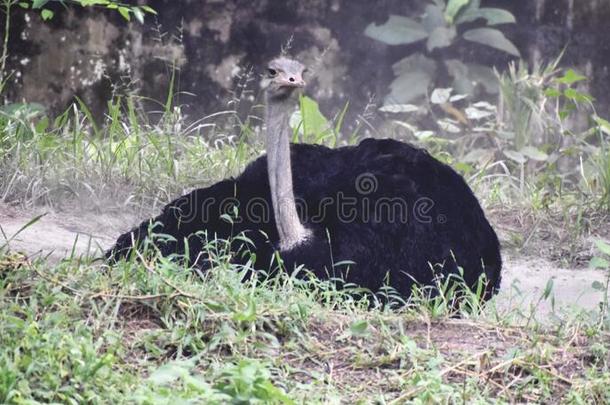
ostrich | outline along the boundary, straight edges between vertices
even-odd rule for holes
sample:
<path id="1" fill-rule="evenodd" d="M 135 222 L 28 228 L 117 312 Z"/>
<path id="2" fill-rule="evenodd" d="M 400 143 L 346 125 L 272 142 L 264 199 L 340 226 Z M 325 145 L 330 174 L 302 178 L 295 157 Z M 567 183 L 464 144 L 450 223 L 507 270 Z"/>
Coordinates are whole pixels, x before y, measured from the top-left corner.
<path id="1" fill-rule="evenodd" d="M 290 144 L 289 118 L 296 105 L 298 95 L 305 84 L 303 78 L 304 66 L 296 60 L 280 57 L 270 61 L 262 82 L 266 100 L 266 154 L 251 162 L 238 177 L 221 181 L 209 187 L 195 190 L 169 203 L 158 217 L 143 222 L 137 227 L 119 237 L 114 247 L 105 254 L 112 262 L 126 256 L 147 237 L 163 255 L 178 254 L 187 258 L 191 265 L 210 267 L 202 252 L 206 241 L 215 238 L 226 240 L 241 233 L 248 239 L 236 237 L 232 248 L 255 253 L 255 268 L 269 270 L 279 251 L 285 270 L 291 271 L 301 264 L 321 279 L 340 279 L 375 292 L 388 283 L 403 297 L 409 298 L 413 285 L 432 286 L 437 278 L 460 272 L 466 285 L 473 290 L 484 273 L 486 282 L 483 299 L 489 299 L 500 286 L 501 259 L 499 242 L 475 196 L 462 177 L 451 168 L 432 157 L 425 150 L 391 139 L 365 139 L 358 145 L 331 149 L 320 145 Z M 220 218 L 230 206 L 239 206 L 239 217 L 233 222 Z M 243 255 L 234 255 L 235 262 L 246 261 Z M 164 233 L 172 238 L 157 236 Z"/>

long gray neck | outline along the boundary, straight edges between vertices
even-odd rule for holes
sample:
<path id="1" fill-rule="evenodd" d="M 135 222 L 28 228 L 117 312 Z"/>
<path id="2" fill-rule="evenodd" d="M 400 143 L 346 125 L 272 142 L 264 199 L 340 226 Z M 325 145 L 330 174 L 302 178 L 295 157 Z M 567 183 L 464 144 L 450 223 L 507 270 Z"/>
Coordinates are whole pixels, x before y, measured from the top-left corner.
<path id="1" fill-rule="evenodd" d="M 297 213 L 293 187 L 290 153 L 290 141 L 292 133 L 289 125 L 289 121 L 294 105 L 290 100 L 279 101 L 267 100 L 266 121 L 267 128 L 266 141 L 268 173 L 272 202 L 276 224 L 279 235 L 281 250 L 289 250 L 306 241 L 310 233 L 301 223 Z"/>

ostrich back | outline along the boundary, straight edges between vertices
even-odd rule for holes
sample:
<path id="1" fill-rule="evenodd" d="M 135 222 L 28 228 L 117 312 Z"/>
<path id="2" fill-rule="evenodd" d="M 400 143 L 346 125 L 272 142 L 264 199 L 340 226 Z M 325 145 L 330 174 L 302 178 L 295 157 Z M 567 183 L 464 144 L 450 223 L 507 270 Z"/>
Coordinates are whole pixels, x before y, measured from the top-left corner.
<path id="1" fill-rule="evenodd" d="M 313 236 L 300 246 L 281 253 L 284 267 L 289 271 L 301 264 L 321 278 L 337 277 L 374 291 L 388 283 L 405 297 L 409 297 L 413 283 L 431 285 L 436 275 L 461 272 L 467 284 L 473 288 L 482 273 L 486 274 L 488 284 L 485 299 L 499 288 L 501 265 L 499 242 L 476 198 L 462 177 L 449 167 L 430 156 L 426 151 L 398 141 L 366 139 L 358 145 L 331 149 L 318 145 L 296 144 L 291 146 L 293 180 L 298 212 L 304 225 L 313 231 Z M 245 235 L 252 243 L 236 239 L 232 248 L 242 253 L 235 256 L 235 261 L 245 261 L 249 256 L 244 251 L 256 253 L 256 269 L 269 270 L 279 244 L 268 183 L 266 157 L 262 156 L 248 165 L 241 175 L 192 192 L 178 198 L 166 206 L 158 217 L 145 221 L 138 227 L 120 236 L 115 246 L 106 255 L 113 259 L 126 255 L 132 247 L 132 243 L 142 241 L 150 232 L 170 235 L 172 239 L 152 237 L 163 255 L 186 253 L 191 263 L 205 267 L 209 265 L 202 248 L 207 241 L 217 238 L 225 240 L 237 235 Z M 232 207 L 238 207 L 238 217 L 227 222 L 226 213 L 232 211 Z"/>

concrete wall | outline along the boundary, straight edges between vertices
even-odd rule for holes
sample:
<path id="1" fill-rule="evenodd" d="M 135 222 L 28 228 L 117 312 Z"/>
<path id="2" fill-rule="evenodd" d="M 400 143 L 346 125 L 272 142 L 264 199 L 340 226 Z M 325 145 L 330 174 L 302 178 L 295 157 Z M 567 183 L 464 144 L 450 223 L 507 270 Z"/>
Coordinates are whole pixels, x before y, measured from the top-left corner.
<path id="1" fill-rule="evenodd" d="M 384 22 L 389 13 L 411 15 L 421 12 L 425 0 L 285 0 L 156 0 L 145 2 L 160 12 L 158 18 L 147 16 L 147 24 L 127 23 L 117 14 L 101 10 L 57 9 L 55 18 L 45 24 L 38 14 L 17 9 L 12 20 L 9 67 L 13 72 L 6 95 L 10 101 L 40 102 L 55 113 L 64 110 L 77 94 L 100 117 L 111 94 L 130 92 L 165 101 L 173 65 L 177 68 L 176 88 L 183 92 L 177 99 L 193 119 L 227 108 L 227 102 L 233 97 L 250 98 L 249 90 L 256 89 L 257 78 L 256 69 L 273 56 L 292 38 L 290 53 L 312 66 L 316 74 L 309 91 L 329 111 L 335 111 L 351 100 L 350 119 L 363 112 L 370 100 L 382 100 L 393 77 L 390 65 L 401 58 L 424 47 L 417 45 L 389 47 L 364 36 L 364 29 L 371 21 Z M 505 31 L 530 61 L 556 57 L 565 45 L 570 44 L 563 64 L 574 66 L 594 78 L 590 89 L 603 105 L 610 105 L 610 84 L 608 68 L 610 57 L 610 3 L 606 0 L 496 0 L 483 1 L 484 5 L 507 8 L 515 14 L 519 23 Z M 502 53 L 463 43 L 455 50 L 464 61 L 472 60 L 504 66 L 509 59 Z M 149 109 L 159 109 L 149 102 Z"/>

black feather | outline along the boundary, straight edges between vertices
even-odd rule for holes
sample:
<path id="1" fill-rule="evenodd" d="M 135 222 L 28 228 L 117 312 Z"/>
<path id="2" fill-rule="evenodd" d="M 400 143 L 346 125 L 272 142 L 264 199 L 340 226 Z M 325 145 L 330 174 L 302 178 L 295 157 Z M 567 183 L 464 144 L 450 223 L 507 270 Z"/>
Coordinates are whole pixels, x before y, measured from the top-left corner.
<path id="1" fill-rule="evenodd" d="M 295 144 L 291 146 L 294 190 L 303 224 L 313 231 L 313 237 L 302 245 L 280 254 L 288 271 L 301 264 L 323 279 L 333 275 L 344 276 L 347 281 L 377 292 L 385 280 L 403 296 L 409 297 L 413 284 L 432 285 L 434 275 L 429 264 L 443 264 L 441 274 L 458 273 L 458 266 L 462 268 L 465 281 L 472 289 L 483 272 L 489 281 L 484 299 L 489 297 L 499 288 L 502 264 L 498 239 L 473 193 L 462 177 L 451 168 L 430 156 L 426 151 L 398 141 L 366 139 L 357 146 L 332 149 L 317 145 Z M 112 249 L 107 252 L 107 257 L 113 261 L 130 253 L 134 241 L 140 242 L 147 236 L 152 222 L 154 232 L 171 235 L 175 241 L 154 240 L 163 255 L 187 253 L 191 264 L 206 267 L 205 257 L 200 256 L 204 241 L 193 233 L 206 231 L 209 238 L 227 239 L 243 232 L 255 243 L 256 268 L 268 271 L 276 248 L 279 244 L 270 197 L 266 158 L 262 156 L 250 164 L 238 178 L 225 180 L 204 189 L 198 189 L 171 202 L 158 217 L 145 221 L 138 227 L 120 236 Z M 403 201 L 408 209 L 406 221 L 379 208 L 380 201 Z M 232 203 L 238 203 L 241 221 L 231 224 L 219 217 Z M 350 267 L 333 268 L 333 263 L 352 261 Z M 413 210 L 424 207 L 423 219 Z M 371 181 L 369 190 L 357 182 Z M 189 251 L 185 252 L 184 238 L 188 238 Z"/>

